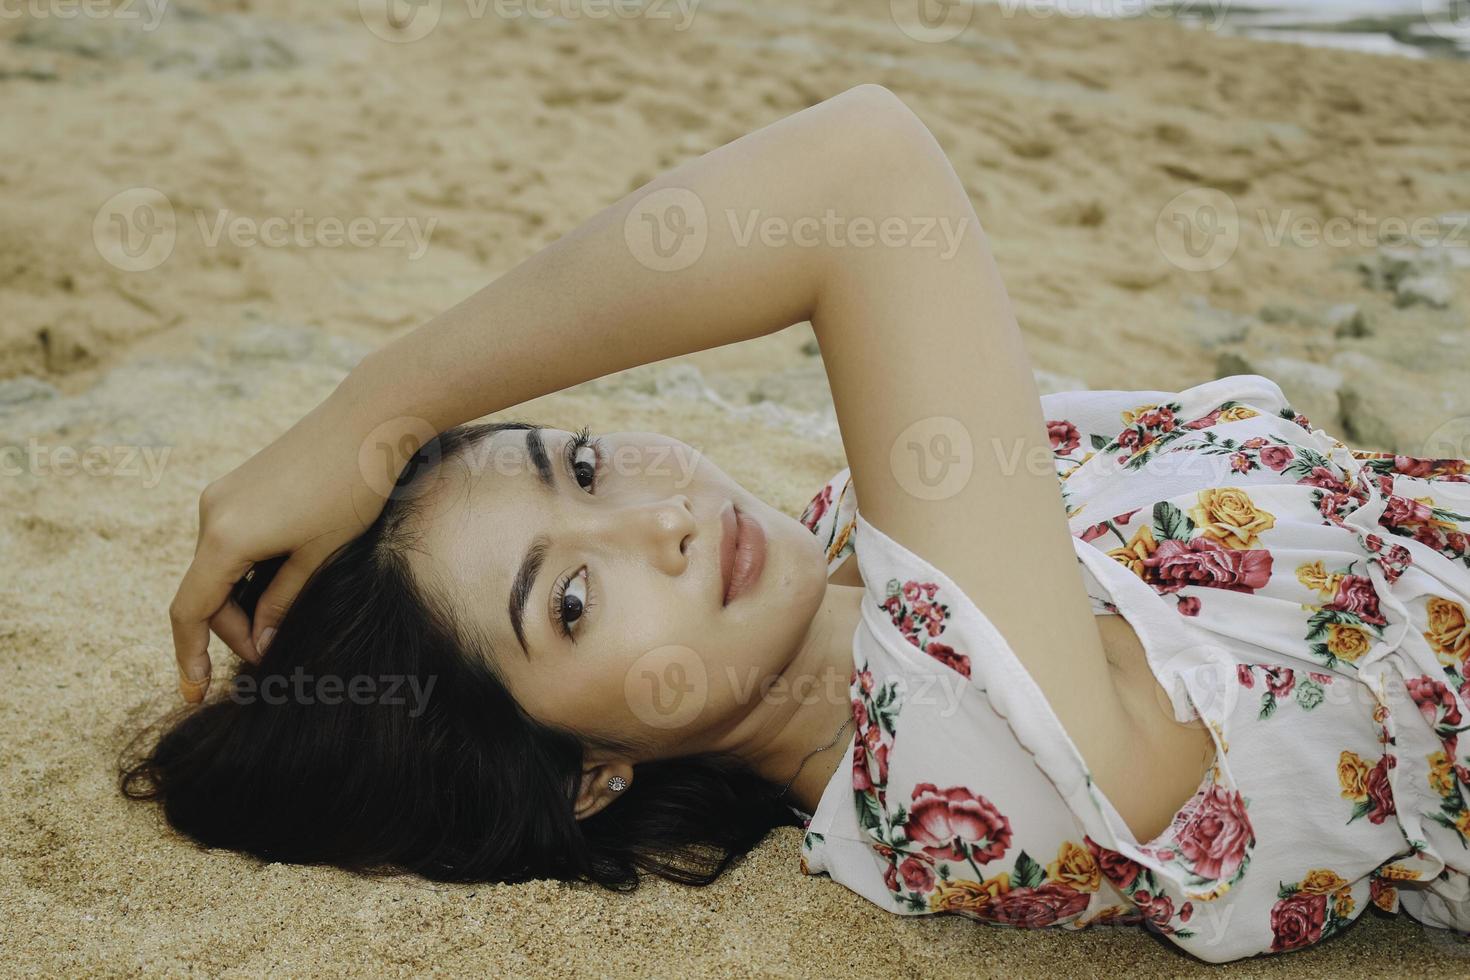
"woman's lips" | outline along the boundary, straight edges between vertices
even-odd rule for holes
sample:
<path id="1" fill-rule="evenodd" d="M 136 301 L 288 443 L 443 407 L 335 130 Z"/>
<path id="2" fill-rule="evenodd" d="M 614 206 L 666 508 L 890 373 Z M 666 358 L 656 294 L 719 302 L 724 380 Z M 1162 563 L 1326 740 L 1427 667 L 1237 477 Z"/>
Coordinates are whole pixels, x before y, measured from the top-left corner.
<path id="1" fill-rule="evenodd" d="M 721 543 L 721 566 L 724 594 L 722 605 L 726 605 L 750 589 L 759 578 L 763 569 L 767 548 L 766 538 L 762 527 L 753 517 L 732 506 L 721 515 L 724 531 Z"/>

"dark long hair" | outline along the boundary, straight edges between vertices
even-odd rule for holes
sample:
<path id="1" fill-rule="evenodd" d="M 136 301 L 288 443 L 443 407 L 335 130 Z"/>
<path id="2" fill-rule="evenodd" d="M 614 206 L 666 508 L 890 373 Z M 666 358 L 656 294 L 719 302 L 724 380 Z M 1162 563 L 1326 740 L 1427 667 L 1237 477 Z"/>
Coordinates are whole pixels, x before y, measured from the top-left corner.
<path id="1" fill-rule="evenodd" d="M 520 708 L 447 602 L 411 574 L 406 554 L 415 544 L 416 491 L 435 468 L 500 429 L 535 427 L 525 422 L 457 426 L 419 450 L 374 525 L 335 553 L 302 588 L 259 664 L 246 663 L 202 705 L 186 707 L 135 737 L 120 761 L 120 789 L 130 799 L 159 801 L 169 825 L 203 845 L 238 850 L 275 863 L 328 864 L 364 873 L 414 872 L 432 880 L 510 882 L 541 878 L 594 882 L 612 890 L 632 891 L 645 873 L 693 886 L 710 884 L 776 826 L 798 822 L 770 785 L 734 756 L 710 754 L 640 763 L 628 790 L 598 813 L 578 822 L 573 809 L 586 746 L 612 742 L 539 723 Z"/>

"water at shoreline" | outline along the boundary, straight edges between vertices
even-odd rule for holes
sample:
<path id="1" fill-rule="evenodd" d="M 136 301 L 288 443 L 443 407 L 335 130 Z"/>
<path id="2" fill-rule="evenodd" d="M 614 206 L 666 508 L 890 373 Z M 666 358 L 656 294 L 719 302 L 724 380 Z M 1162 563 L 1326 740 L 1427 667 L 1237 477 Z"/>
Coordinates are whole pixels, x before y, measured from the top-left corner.
<path id="1" fill-rule="evenodd" d="M 1470 59 L 1470 0 L 987 0 L 1017 15 L 1133 17 L 1144 16 L 1171 16 L 1202 27 L 1269 40 L 1416 58 L 1431 57 Z"/>

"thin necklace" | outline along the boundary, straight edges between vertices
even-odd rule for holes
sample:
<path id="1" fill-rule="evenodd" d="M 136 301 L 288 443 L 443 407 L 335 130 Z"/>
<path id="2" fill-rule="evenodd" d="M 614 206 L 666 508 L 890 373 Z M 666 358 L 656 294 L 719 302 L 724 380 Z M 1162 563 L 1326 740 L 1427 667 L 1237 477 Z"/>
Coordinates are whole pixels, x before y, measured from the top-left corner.
<path id="1" fill-rule="evenodd" d="M 836 744 L 852 720 L 850 715 L 843 723 L 831 741 L 826 745 L 812 751 L 804 758 L 791 778 L 783 788 L 777 798 L 779 800 L 785 797 L 788 790 L 804 767 L 807 761 L 815 755 L 827 750 Z"/>

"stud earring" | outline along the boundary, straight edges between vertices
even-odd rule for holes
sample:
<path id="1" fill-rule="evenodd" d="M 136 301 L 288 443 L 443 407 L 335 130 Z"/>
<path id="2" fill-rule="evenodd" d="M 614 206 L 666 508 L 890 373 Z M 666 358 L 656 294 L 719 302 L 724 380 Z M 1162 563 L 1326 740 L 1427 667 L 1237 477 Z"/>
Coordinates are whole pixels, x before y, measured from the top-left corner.
<path id="1" fill-rule="evenodd" d="M 612 776 L 607 781 L 607 786 L 614 792 L 621 792 L 627 788 L 628 784 L 626 780 L 620 776 Z"/>

